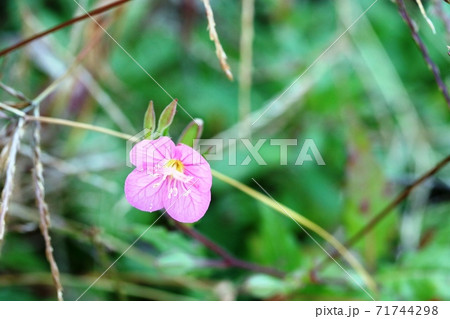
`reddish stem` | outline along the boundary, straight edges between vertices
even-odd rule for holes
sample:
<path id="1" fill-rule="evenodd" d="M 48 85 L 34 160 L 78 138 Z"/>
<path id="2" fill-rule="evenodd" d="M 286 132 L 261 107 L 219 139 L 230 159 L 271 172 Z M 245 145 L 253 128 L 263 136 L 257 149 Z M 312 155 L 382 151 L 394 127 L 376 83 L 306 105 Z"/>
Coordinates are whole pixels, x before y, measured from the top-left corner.
<path id="1" fill-rule="evenodd" d="M 100 14 L 118 6 L 131 1 L 132 0 L 119 0 L 99 8 L 93 10 L 85 14 L 71 19 L 67 21 L 52 28 L 37 34 L 29 38 L 23 40 L 11 46 L 0 51 L 0 57 L 1 57 L 13 51 L 34 41 L 47 35 L 59 30 L 76 23 L 90 17 Z"/>
<path id="2" fill-rule="evenodd" d="M 434 76 L 438 86 L 444 97 L 448 107 L 450 108 L 450 96 L 447 88 L 440 75 L 439 69 L 435 63 L 432 60 L 426 47 L 420 37 L 413 22 L 410 17 L 407 11 L 405 4 L 403 0 L 396 0 L 399 12 L 403 19 L 405 21 L 411 32 L 412 37 L 418 46 L 420 51 L 422 54 L 428 66 L 431 70 Z"/>
<path id="3" fill-rule="evenodd" d="M 234 267 L 246 269 L 255 272 L 264 273 L 273 276 L 281 278 L 285 278 L 285 273 L 273 268 L 266 267 L 244 261 L 237 258 L 233 256 L 223 248 L 218 245 L 194 229 L 186 226 L 179 222 L 175 222 L 176 227 L 181 231 L 203 244 L 206 247 L 221 257 L 222 257 L 223 261 L 219 266 L 224 267 Z"/>

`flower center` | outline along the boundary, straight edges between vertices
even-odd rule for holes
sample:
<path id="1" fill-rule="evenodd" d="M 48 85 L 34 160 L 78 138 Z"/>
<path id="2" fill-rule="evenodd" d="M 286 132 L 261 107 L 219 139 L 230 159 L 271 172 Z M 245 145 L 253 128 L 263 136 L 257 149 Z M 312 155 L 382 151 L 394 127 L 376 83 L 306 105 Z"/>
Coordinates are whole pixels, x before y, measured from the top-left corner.
<path id="1" fill-rule="evenodd" d="M 158 171 L 151 176 L 157 177 L 159 180 L 153 184 L 153 188 L 157 188 L 165 181 L 167 181 L 168 191 L 168 196 L 169 200 L 173 195 L 174 197 L 178 196 L 178 187 L 180 186 L 179 182 L 184 183 L 189 183 L 193 177 L 184 174 L 185 170 L 185 167 L 182 161 L 175 159 L 170 159 L 165 162 L 162 167 L 159 163 L 156 167 Z M 187 190 L 182 196 L 188 196 L 190 190 Z"/>
<path id="2" fill-rule="evenodd" d="M 179 160 L 174 159 L 170 159 L 164 166 L 165 167 L 172 170 L 175 170 L 181 173 L 184 173 L 184 164 Z"/>
<path id="3" fill-rule="evenodd" d="M 169 159 L 164 165 L 161 172 L 163 176 L 163 181 L 168 176 L 170 181 L 175 180 L 180 181 L 184 183 L 189 182 L 192 178 L 192 176 L 189 176 L 185 175 L 185 167 L 182 161 L 175 159 Z"/>

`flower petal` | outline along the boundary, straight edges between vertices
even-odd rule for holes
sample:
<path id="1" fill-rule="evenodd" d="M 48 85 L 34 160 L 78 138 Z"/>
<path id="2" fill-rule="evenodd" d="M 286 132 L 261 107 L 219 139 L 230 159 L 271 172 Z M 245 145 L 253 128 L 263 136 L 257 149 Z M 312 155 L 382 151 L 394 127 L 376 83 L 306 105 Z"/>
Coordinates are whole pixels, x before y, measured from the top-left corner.
<path id="1" fill-rule="evenodd" d="M 167 193 L 163 198 L 165 208 L 170 216 L 177 221 L 185 223 L 192 223 L 197 221 L 204 216 L 209 206 L 211 199 L 211 191 L 202 192 L 191 183 L 176 182 L 174 186 L 177 188 L 177 192 Z M 168 191 L 170 189 L 168 185 Z"/>
<path id="2" fill-rule="evenodd" d="M 130 160 L 132 164 L 136 166 L 137 169 L 142 170 L 146 170 L 150 173 L 155 173 L 151 170 L 163 160 L 171 159 L 174 151 L 175 145 L 171 139 L 167 137 L 161 137 L 155 140 L 144 140 L 139 142 L 134 146 L 130 152 Z"/>
<path id="3" fill-rule="evenodd" d="M 127 201 L 134 207 L 140 210 L 152 212 L 163 208 L 163 196 L 167 196 L 167 188 L 166 181 L 160 182 L 162 178 L 161 176 L 156 176 L 148 174 L 138 169 L 134 169 L 128 176 L 125 182 L 125 186 L 124 188 Z"/>
<path id="4" fill-rule="evenodd" d="M 175 148 L 174 153 L 175 158 L 181 160 L 184 166 L 184 173 L 188 176 L 192 176 L 194 181 L 198 179 L 194 186 L 202 192 L 206 192 L 210 190 L 212 185 L 212 178 L 211 169 L 209 163 L 205 160 L 202 155 L 192 148 L 186 145 L 182 144 L 178 144 Z"/>

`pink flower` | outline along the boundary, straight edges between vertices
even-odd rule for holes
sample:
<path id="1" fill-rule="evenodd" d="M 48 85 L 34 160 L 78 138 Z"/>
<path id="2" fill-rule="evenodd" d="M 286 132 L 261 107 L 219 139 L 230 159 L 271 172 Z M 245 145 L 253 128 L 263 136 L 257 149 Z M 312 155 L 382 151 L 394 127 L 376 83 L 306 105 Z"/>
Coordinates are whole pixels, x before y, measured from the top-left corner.
<path id="1" fill-rule="evenodd" d="M 187 145 L 181 144 L 175 145 L 169 137 L 161 137 L 155 140 L 144 140 L 136 144 L 130 152 L 130 162 L 137 167 L 128 175 L 125 184 L 125 194 L 128 201 L 131 205 L 143 211 L 151 212 L 165 208 L 168 214 L 174 219 L 180 222 L 191 223 L 199 220 L 206 212 L 210 204 L 212 179 L 211 170 L 207 161 L 196 151 Z"/>

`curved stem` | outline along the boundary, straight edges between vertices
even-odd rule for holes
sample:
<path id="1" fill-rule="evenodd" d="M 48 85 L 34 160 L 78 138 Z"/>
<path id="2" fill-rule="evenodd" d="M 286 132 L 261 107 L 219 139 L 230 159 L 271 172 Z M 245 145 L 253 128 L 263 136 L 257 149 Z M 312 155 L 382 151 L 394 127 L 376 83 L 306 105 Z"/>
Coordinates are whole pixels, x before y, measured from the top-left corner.
<path id="1" fill-rule="evenodd" d="M 239 259 L 233 256 L 227 251 L 223 248 L 214 242 L 197 231 L 193 228 L 188 227 L 180 223 L 175 221 L 175 225 L 178 229 L 201 243 L 206 247 L 218 255 L 222 258 L 224 262 L 224 266 L 241 268 L 250 270 L 254 272 L 258 272 L 263 273 L 281 278 L 285 278 L 285 273 L 273 268 L 261 266 L 257 264 L 250 263 Z"/>
<path id="2" fill-rule="evenodd" d="M 73 127 L 86 130 L 93 131 L 113 136 L 124 139 L 129 139 L 134 136 L 128 134 L 117 132 L 117 131 L 101 127 L 89 124 L 81 123 L 63 119 L 48 117 L 41 116 L 37 117 L 33 116 L 24 116 L 25 120 L 30 121 L 37 121 L 57 125 Z"/>

